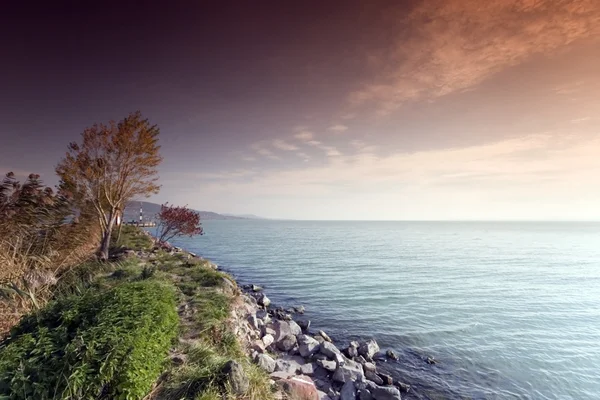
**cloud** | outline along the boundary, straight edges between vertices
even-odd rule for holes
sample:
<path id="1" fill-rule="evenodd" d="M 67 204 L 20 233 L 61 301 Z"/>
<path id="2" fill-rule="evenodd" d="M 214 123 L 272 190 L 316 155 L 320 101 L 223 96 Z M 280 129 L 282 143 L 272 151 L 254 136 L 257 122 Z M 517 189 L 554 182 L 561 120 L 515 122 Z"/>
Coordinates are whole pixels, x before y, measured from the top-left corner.
<path id="1" fill-rule="evenodd" d="M 595 150 L 600 147 L 600 135 L 574 135 L 566 137 L 553 134 L 534 134 L 483 145 L 408 153 L 398 153 L 380 157 L 371 153 L 359 153 L 332 157 L 326 165 L 297 169 L 280 169 L 264 172 L 255 182 L 254 190 L 262 190 L 268 187 L 273 194 L 277 193 L 281 184 L 292 181 L 296 190 L 303 191 L 305 186 L 313 188 L 317 186 L 326 191 L 328 186 L 340 182 L 362 184 L 390 183 L 423 188 L 453 184 L 468 185 L 474 178 L 483 185 L 472 190 L 495 193 L 517 184 L 530 184 L 536 187 L 540 176 L 552 177 L 565 187 L 587 186 L 600 171 L 600 161 Z M 530 157 L 535 153 L 539 157 Z"/>
<path id="2" fill-rule="evenodd" d="M 250 146 L 252 150 L 254 150 L 257 154 L 269 159 L 276 160 L 280 160 L 280 157 L 276 156 L 270 149 L 266 148 L 264 143 L 262 142 L 257 142 L 259 143 L 255 143 Z"/>
<path id="3" fill-rule="evenodd" d="M 375 104 L 377 111 L 382 114 L 388 113 L 410 100 L 431 99 L 471 88 L 499 71 L 523 62 L 535 54 L 551 54 L 576 40 L 591 37 L 600 33 L 600 9 L 597 0 L 506 0 L 483 3 L 479 0 L 424 0 L 406 16 L 397 17 L 397 26 L 402 26 L 397 45 L 389 51 L 367 55 L 379 66 L 378 70 L 384 72 L 350 95 L 349 100 L 353 105 Z"/>
<path id="4" fill-rule="evenodd" d="M 272 146 L 278 149 L 286 151 L 293 151 L 298 150 L 298 147 L 287 142 L 281 139 L 276 139 L 272 142 Z"/>
<path id="5" fill-rule="evenodd" d="M 252 162 L 256 161 L 256 157 L 250 156 L 246 156 L 242 157 L 242 160 L 250 162 Z"/>
<path id="6" fill-rule="evenodd" d="M 588 117 L 584 117 L 571 120 L 571 123 L 576 124 L 582 123 L 591 120 L 591 117 L 587 116 Z"/>
<path id="7" fill-rule="evenodd" d="M 348 127 L 344 125 L 340 124 L 336 124 L 336 125 L 331 126 L 327 129 L 336 133 L 342 133 L 349 129 L 348 128 Z"/>
<path id="8" fill-rule="evenodd" d="M 294 135 L 294 136 L 296 139 L 307 142 L 313 140 L 314 136 L 314 135 L 312 132 L 304 130 L 303 130 Z"/>
<path id="9" fill-rule="evenodd" d="M 334 147 L 329 147 L 325 149 L 326 151 L 326 155 L 330 157 L 335 157 L 343 155 Z"/>
<path id="10" fill-rule="evenodd" d="M 317 147 L 321 145 L 321 142 L 320 141 L 312 140 L 308 140 L 310 141 L 305 142 L 309 145 Z"/>

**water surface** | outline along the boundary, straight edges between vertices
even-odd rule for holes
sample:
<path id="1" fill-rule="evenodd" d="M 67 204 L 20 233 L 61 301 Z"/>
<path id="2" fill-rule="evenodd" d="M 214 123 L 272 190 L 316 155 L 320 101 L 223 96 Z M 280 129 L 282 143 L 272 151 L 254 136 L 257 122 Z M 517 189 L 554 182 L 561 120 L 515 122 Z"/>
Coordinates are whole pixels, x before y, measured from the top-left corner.
<path id="1" fill-rule="evenodd" d="M 327 222 L 230 220 L 225 221 L 205 221 L 205 236 L 174 242 L 212 260 L 235 275 L 239 281 L 264 285 L 270 298 L 281 306 L 304 305 L 314 328 L 326 330 L 340 345 L 354 338 L 376 337 L 382 348 L 391 348 L 401 355 L 400 361 L 384 365 L 397 378 L 414 386 L 407 399 L 600 399 L 600 223 Z M 423 361 L 427 355 L 433 355 L 439 364 L 429 365 Z"/>

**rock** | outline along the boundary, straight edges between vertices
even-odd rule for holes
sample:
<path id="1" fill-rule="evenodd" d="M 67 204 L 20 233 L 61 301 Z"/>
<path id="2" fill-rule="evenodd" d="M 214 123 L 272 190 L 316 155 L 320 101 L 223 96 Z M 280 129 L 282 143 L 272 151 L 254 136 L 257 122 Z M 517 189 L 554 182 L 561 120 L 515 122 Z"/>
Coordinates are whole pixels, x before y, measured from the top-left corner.
<path id="1" fill-rule="evenodd" d="M 289 399 L 298 400 L 319 400 L 319 397 L 317 389 L 314 383 L 310 377 L 304 376 L 301 375 L 281 380 L 277 382 L 283 392 L 286 393 Z"/>
<path id="2" fill-rule="evenodd" d="M 283 371 L 275 371 L 269 375 L 273 380 L 278 381 L 276 380 L 286 379 L 290 378 L 290 377 L 295 375 L 296 374 L 291 374 L 287 372 Z"/>
<path id="3" fill-rule="evenodd" d="M 299 371 L 301 367 L 300 363 L 295 360 L 291 359 L 285 359 L 281 358 L 276 360 L 275 361 L 275 365 L 274 370 L 284 372 L 290 375 L 296 375 Z"/>
<path id="4" fill-rule="evenodd" d="M 276 342 L 283 340 L 286 336 L 293 335 L 290 327 L 288 322 L 284 321 L 277 320 L 273 322 L 272 326 L 275 331 L 274 337 Z"/>
<path id="5" fill-rule="evenodd" d="M 358 363 L 351 360 L 347 360 L 343 365 L 339 365 L 335 371 L 332 378 L 335 381 L 343 383 L 347 382 L 349 380 L 355 381 L 356 380 L 364 380 L 364 374 L 362 366 Z"/>
<path id="6" fill-rule="evenodd" d="M 340 400 L 356 400 L 356 389 L 353 382 L 352 381 L 349 381 L 345 382 L 340 391 Z"/>
<path id="7" fill-rule="evenodd" d="M 269 306 L 271 303 L 270 299 L 263 293 L 261 291 L 256 297 L 257 303 L 265 308 Z"/>
<path id="8" fill-rule="evenodd" d="M 258 320 L 257 319 L 255 315 L 251 315 L 248 317 L 248 321 L 250 325 L 253 329 L 258 330 L 259 328 Z"/>
<path id="9" fill-rule="evenodd" d="M 260 292 L 264 289 L 262 287 L 255 285 L 251 285 L 251 288 L 250 289 L 254 292 Z"/>
<path id="10" fill-rule="evenodd" d="M 297 336 L 297 340 L 299 348 L 299 352 L 301 356 L 306 357 L 310 357 L 319 351 L 320 345 L 318 341 L 307 335 L 301 335 L 303 334 Z"/>
<path id="11" fill-rule="evenodd" d="M 332 398 L 326 393 L 319 390 L 317 392 L 319 397 L 317 398 L 320 400 L 332 400 Z"/>
<path id="12" fill-rule="evenodd" d="M 316 361 L 317 360 L 327 360 L 328 358 L 324 354 L 320 353 L 315 353 L 311 358 Z"/>
<path id="13" fill-rule="evenodd" d="M 264 353 L 266 349 L 266 347 L 263 341 L 261 340 L 255 340 L 252 345 L 250 349 L 254 350 L 259 353 Z"/>
<path id="14" fill-rule="evenodd" d="M 359 355 L 359 356 L 355 358 L 355 361 L 359 362 L 362 366 L 363 365 L 367 362 L 363 356 Z"/>
<path id="15" fill-rule="evenodd" d="M 335 359 L 337 355 L 341 354 L 340 350 L 334 345 L 331 343 L 326 341 L 320 344 L 320 346 L 319 351 L 326 356 L 331 359 Z"/>
<path id="16" fill-rule="evenodd" d="M 365 378 L 377 384 L 378 385 L 383 385 L 384 383 L 383 379 L 377 374 L 375 372 L 371 371 L 365 371 Z"/>
<path id="17" fill-rule="evenodd" d="M 315 364 L 317 363 L 307 363 L 305 364 L 300 366 L 300 374 L 308 376 L 313 376 L 315 372 L 315 369 L 319 367 Z"/>
<path id="18" fill-rule="evenodd" d="M 242 366 L 237 362 L 233 360 L 229 360 L 224 366 L 222 371 L 228 378 L 228 380 L 234 393 L 240 395 L 244 394 L 249 388 L 249 380 L 244 371 Z"/>
<path id="19" fill-rule="evenodd" d="M 290 314 L 285 312 L 285 310 L 279 309 L 275 310 L 274 310 L 272 316 L 276 319 L 286 321 L 290 321 L 292 318 Z"/>
<path id="20" fill-rule="evenodd" d="M 297 322 L 298 324 L 301 328 L 304 333 L 308 332 L 311 322 L 310 320 L 305 320 L 303 321 L 299 321 Z"/>
<path id="21" fill-rule="evenodd" d="M 314 339 L 318 341 L 320 343 L 326 342 L 325 341 L 325 339 L 321 336 L 317 334 L 315 336 L 314 334 Z"/>
<path id="22" fill-rule="evenodd" d="M 354 343 L 357 343 L 355 342 L 351 342 L 351 343 L 344 351 L 347 356 L 352 359 L 358 356 L 358 346 L 353 346 Z"/>
<path id="23" fill-rule="evenodd" d="M 274 343 L 274 339 L 273 335 L 269 334 L 265 334 L 261 339 L 265 346 L 266 347 L 267 347 Z"/>
<path id="24" fill-rule="evenodd" d="M 389 349 L 388 351 L 387 349 L 386 356 L 389 358 L 393 360 L 398 360 L 399 358 L 398 356 L 393 350 Z"/>
<path id="25" fill-rule="evenodd" d="M 358 391 L 358 396 L 357 396 L 359 400 L 373 400 L 373 398 L 371 394 L 368 390 L 364 389 L 362 389 Z"/>
<path id="26" fill-rule="evenodd" d="M 392 385 L 393 383 L 393 379 L 391 375 L 386 374 L 379 372 L 381 373 L 377 373 L 377 374 L 383 381 L 385 385 Z"/>
<path id="27" fill-rule="evenodd" d="M 277 342 L 277 348 L 281 350 L 282 351 L 287 352 L 293 349 L 297 342 L 296 336 L 292 335 L 286 335 L 282 340 Z"/>
<path id="28" fill-rule="evenodd" d="M 260 309 L 256 311 L 256 316 L 257 318 L 265 320 L 269 315 L 267 311 L 268 310 Z"/>
<path id="29" fill-rule="evenodd" d="M 179 366 L 185 364 L 187 360 L 187 355 L 185 354 L 176 354 L 172 356 L 171 357 L 171 361 L 173 364 L 174 365 Z"/>
<path id="30" fill-rule="evenodd" d="M 293 335 L 297 336 L 302 334 L 302 330 L 301 328 L 295 321 L 291 320 L 288 323 L 291 331 Z"/>
<path id="31" fill-rule="evenodd" d="M 270 326 L 265 325 L 265 326 L 262 327 L 261 331 L 263 335 L 272 335 L 274 338 L 276 334 L 276 331 Z"/>
<path id="32" fill-rule="evenodd" d="M 431 365 L 436 364 L 437 364 L 437 362 L 433 357 L 429 356 L 428 358 L 427 356 L 426 362 Z"/>
<path id="33" fill-rule="evenodd" d="M 364 362 L 366 363 L 362 364 L 365 371 L 369 371 L 376 372 L 376 366 L 374 363 L 368 362 Z"/>
<path id="34" fill-rule="evenodd" d="M 321 330 L 319 330 L 318 333 L 324 340 L 328 342 L 332 342 L 331 338 L 323 331 Z"/>
<path id="35" fill-rule="evenodd" d="M 297 307 L 294 307 L 294 311 L 299 314 L 304 314 L 305 310 L 305 307 L 301 305 Z"/>
<path id="36" fill-rule="evenodd" d="M 378 400 L 401 400 L 401 396 L 400 391 L 396 388 L 392 386 L 378 386 L 371 391 L 373 399 Z"/>
<path id="37" fill-rule="evenodd" d="M 372 339 L 365 342 L 359 346 L 358 350 L 359 354 L 366 358 L 364 359 L 370 360 L 372 359 L 374 355 L 378 352 L 380 348 L 375 340 Z"/>
<path id="38" fill-rule="evenodd" d="M 399 382 L 395 382 L 394 385 L 399 389 L 401 393 L 408 393 L 410 390 L 410 385 L 405 383 Z"/>
<path id="39" fill-rule="evenodd" d="M 329 371 L 334 371 L 337 369 L 337 365 L 335 361 L 323 360 L 317 360 L 317 365 L 318 365 Z"/>
<path id="40" fill-rule="evenodd" d="M 324 379 L 316 379 L 314 380 L 316 387 L 324 392 L 328 392 L 331 387 L 331 383 L 328 380 Z"/>
<path id="41" fill-rule="evenodd" d="M 276 363 L 274 359 L 268 355 L 266 354 L 259 354 L 256 358 L 256 362 L 259 367 L 268 373 L 270 373 L 274 372 L 276 367 Z"/>

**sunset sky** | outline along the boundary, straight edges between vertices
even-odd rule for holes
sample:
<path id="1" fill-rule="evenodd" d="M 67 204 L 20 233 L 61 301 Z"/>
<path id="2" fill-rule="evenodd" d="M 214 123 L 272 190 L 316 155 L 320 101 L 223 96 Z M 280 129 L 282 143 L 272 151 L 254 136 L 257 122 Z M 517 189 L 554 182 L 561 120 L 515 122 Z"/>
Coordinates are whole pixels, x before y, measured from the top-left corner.
<path id="1" fill-rule="evenodd" d="M 160 127 L 163 162 L 160 168 L 161 193 L 149 201 L 182 204 L 201 210 L 297 219 L 452 220 L 600 220 L 600 2 L 596 0 L 522 0 L 306 1 L 254 1 L 190 2 L 155 2 L 150 6 L 125 6 L 119 3 L 45 2 L 39 7 L 0 6 L 0 172 L 40 173 L 48 184 L 56 184 L 54 165 L 87 125 L 120 118 L 137 109 Z"/>

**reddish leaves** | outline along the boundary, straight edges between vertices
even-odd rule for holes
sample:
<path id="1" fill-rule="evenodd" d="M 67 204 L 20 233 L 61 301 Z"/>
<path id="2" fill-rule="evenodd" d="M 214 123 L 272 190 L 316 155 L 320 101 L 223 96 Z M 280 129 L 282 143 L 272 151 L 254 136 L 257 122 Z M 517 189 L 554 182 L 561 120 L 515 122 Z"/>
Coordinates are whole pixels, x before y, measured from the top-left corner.
<path id="1" fill-rule="evenodd" d="M 180 207 L 171 206 L 167 203 L 162 205 L 161 206 L 161 211 L 157 216 L 158 220 L 157 231 L 157 238 L 159 243 L 164 243 L 175 237 L 182 236 L 186 236 L 203 235 L 203 229 L 200 222 L 200 213 L 190 209 L 186 206 Z"/>

